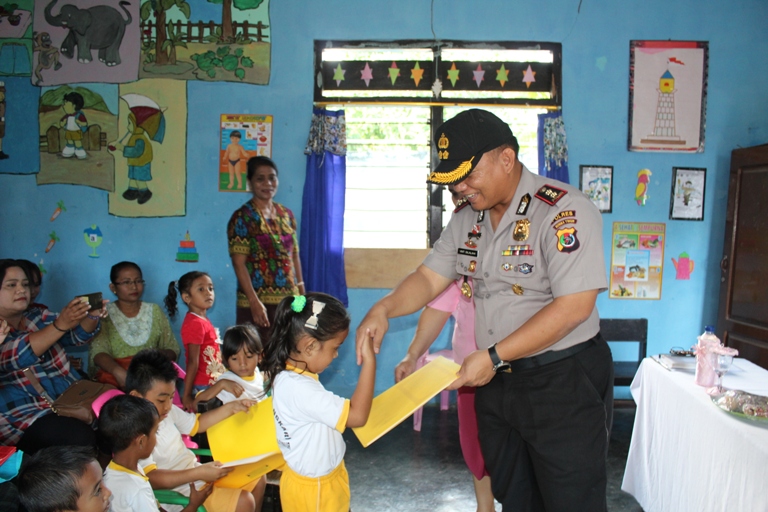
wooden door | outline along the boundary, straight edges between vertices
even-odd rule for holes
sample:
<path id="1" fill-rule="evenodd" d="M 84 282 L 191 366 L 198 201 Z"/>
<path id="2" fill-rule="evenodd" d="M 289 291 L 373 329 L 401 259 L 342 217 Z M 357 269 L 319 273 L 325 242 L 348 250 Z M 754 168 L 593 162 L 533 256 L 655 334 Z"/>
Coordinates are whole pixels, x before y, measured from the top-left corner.
<path id="1" fill-rule="evenodd" d="M 760 146 L 734 150 L 732 154 L 730 172 L 728 203 L 723 251 L 724 255 L 721 262 L 721 283 L 718 322 L 718 330 L 724 343 L 739 350 L 740 356 L 768 369 L 768 144 Z"/>

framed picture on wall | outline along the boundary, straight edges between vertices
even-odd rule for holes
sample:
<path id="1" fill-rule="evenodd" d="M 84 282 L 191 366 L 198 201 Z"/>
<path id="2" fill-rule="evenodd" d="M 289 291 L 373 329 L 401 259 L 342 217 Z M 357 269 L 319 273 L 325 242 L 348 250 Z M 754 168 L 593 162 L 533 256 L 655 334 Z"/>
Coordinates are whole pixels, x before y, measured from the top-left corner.
<path id="1" fill-rule="evenodd" d="M 704 152 L 706 102 L 708 67 L 708 41 L 651 41 L 631 40 L 630 45 L 629 124 L 628 150 L 633 151 L 681 152 Z"/>
<path id="2" fill-rule="evenodd" d="M 580 165 L 580 188 L 603 214 L 612 212 L 612 195 L 613 183 L 612 178 L 613 166 Z"/>
<path id="3" fill-rule="evenodd" d="M 687 220 L 702 221 L 704 217 L 704 207 L 706 172 L 706 168 L 693 168 L 673 167 L 672 186 L 670 202 L 670 219 L 675 220 Z"/>

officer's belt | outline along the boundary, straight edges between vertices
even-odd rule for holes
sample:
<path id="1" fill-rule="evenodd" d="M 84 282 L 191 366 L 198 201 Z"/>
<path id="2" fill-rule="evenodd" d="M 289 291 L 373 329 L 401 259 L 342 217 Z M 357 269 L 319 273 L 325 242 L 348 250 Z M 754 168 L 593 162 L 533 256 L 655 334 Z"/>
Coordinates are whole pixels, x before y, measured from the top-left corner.
<path id="1" fill-rule="evenodd" d="M 539 355 L 515 360 L 508 362 L 510 371 L 514 372 L 526 370 L 543 366 L 565 359 L 594 346 L 601 337 L 599 332 L 595 337 L 563 350 L 545 352 Z"/>

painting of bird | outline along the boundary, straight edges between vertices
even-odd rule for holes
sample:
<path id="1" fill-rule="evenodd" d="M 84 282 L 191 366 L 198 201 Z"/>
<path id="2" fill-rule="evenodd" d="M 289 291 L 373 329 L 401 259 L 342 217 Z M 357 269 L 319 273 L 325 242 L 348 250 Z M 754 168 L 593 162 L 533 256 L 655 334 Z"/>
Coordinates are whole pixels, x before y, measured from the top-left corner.
<path id="1" fill-rule="evenodd" d="M 647 193 L 648 185 L 650 181 L 649 176 L 653 173 L 648 169 L 642 169 L 637 173 L 638 179 L 635 194 L 635 199 L 639 206 L 645 206 L 648 197 Z"/>

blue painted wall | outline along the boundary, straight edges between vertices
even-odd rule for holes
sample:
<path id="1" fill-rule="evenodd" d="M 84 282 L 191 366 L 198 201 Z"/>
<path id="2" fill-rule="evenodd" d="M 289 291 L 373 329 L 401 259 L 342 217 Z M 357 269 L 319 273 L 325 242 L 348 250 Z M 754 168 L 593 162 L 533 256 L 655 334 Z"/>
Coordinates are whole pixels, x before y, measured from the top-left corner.
<path id="1" fill-rule="evenodd" d="M 703 326 L 716 318 L 730 150 L 768 142 L 768 88 L 768 29 L 768 1 L 680 0 L 676 1 L 548 0 L 525 2 L 517 0 L 434 0 L 434 31 L 439 38 L 471 40 L 537 40 L 563 43 L 564 116 L 568 132 L 572 183 L 578 183 L 578 164 L 614 165 L 614 213 L 604 215 L 604 237 L 609 240 L 613 221 L 666 222 L 667 234 L 662 300 L 656 301 L 616 301 L 602 294 L 598 303 L 602 317 L 647 317 L 650 321 L 649 353 L 664 351 L 673 345 L 690 345 Z M 271 3 L 272 69 L 270 85 L 189 83 L 187 217 L 130 220 L 107 214 L 107 193 L 90 188 L 61 185 L 36 186 L 34 175 L 18 176 L 0 174 L 0 256 L 44 260 L 48 271 L 41 300 L 58 309 L 75 294 L 107 289 L 109 267 L 118 260 L 129 259 L 140 263 L 148 281 L 144 299 L 160 303 L 169 281 L 196 267 L 213 275 L 219 297 L 210 317 L 221 329 L 234 323 L 235 278 L 227 256 L 225 226 L 231 212 L 249 197 L 245 194 L 220 193 L 215 190 L 220 113 L 273 114 L 275 119 L 273 154 L 281 169 L 278 199 L 300 217 L 304 169 L 304 150 L 312 105 L 313 39 L 431 39 L 430 1 L 355 2 L 332 0 L 320 2 L 285 0 Z M 626 151 L 629 43 L 631 39 L 709 40 L 709 81 L 705 153 L 701 154 L 633 153 Z M 672 166 L 707 167 L 705 220 L 699 223 L 668 220 Z M 379 359 L 377 394 L 393 383 L 392 371 L 412 337 L 416 316 L 394 320 Z M 322 379 L 339 394 L 351 395 L 357 374 L 351 337 Z M 27 125 L 10 126 L 4 143 L 7 153 L 37 132 L 34 105 L 8 106 L 30 111 Z M 354 325 L 386 290 L 350 290 L 349 299 Z M 199 247 L 200 263 L 196 266 L 174 262 L 176 247 L 187 229 Z M 646 167 L 653 171 L 648 206 L 640 207 L 632 200 L 638 169 Z M 670 258 L 686 250 L 697 263 L 691 281 L 676 281 Z M 90 259 L 81 235 L 84 229 L 95 222 L 105 234 L 97 259 Z M 14 158 L 0 162 L 0 172 L 36 172 L 37 162 Z M 68 210 L 53 223 L 48 220 L 58 200 L 64 200 Z M 50 254 L 42 253 L 53 228 L 61 239 Z M 605 258 L 610 262 L 610 249 L 606 243 Z"/>

